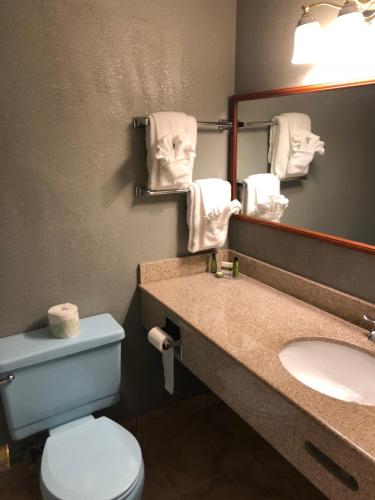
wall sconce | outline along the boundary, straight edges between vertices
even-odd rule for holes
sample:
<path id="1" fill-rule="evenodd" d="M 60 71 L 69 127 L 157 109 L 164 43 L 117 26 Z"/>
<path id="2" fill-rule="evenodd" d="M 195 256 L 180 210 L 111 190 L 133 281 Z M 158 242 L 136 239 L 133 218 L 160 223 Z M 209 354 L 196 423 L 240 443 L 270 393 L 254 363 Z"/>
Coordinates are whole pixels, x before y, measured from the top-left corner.
<path id="1" fill-rule="evenodd" d="M 292 64 L 313 64 L 319 61 L 321 55 L 324 48 L 323 34 L 323 30 L 317 20 L 311 15 L 310 10 L 317 7 L 324 6 L 328 6 L 339 10 L 335 23 L 335 30 L 338 37 L 341 32 L 342 38 L 349 44 L 361 37 L 368 30 L 374 31 L 375 27 L 375 0 L 346 0 L 344 5 L 331 1 L 308 4 L 302 7 L 303 13 L 295 31 L 294 46 L 294 51 L 292 59 Z M 340 48 L 345 51 L 345 46 Z"/>

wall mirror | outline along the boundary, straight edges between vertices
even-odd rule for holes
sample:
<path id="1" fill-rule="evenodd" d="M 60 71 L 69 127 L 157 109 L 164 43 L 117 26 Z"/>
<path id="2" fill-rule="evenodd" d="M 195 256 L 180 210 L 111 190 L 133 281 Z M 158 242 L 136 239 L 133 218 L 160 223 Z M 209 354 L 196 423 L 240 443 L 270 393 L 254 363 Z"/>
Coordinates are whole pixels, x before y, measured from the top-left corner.
<path id="1" fill-rule="evenodd" d="M 235 217 L 253 223 L 269 225 L 277 229 L 297 233 L 375 254 L 375 96 L 375 80 L 348 84 L 292 88 L 233 96 L 232 101 L 232 119 L 233 123 L 231 165 L 231 180 L 234 194 L 243 204 L 242 214 Z"/>

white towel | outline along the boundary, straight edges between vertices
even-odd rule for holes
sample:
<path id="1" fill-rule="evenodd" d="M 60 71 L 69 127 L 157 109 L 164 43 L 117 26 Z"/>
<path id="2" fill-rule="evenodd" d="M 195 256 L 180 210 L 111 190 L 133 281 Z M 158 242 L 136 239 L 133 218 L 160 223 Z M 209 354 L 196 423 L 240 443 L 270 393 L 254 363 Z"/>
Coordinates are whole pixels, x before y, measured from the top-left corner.
<path id="1" fill-rule="evenodd" d="M 324 154 L 324 144 L 319 137 L 311 132 L 311 119 L 307 114 L 299 113 L 284 113 L 272 119 L 277 124 L 271 127 L 268 157 L 268 161 L 271 165 L 271 171 L 281 179 L 296 176 L 302 176 L 308 174 L 309 166 L 316 152 L 320 154 Z"/>
<path id="2" fill-rule="evenodd" d="M 275 222 L 280 222 L 281 218 L 289 204 L 289 200 L 285 196 L 280 194 L 276 196 L 269 196 L 267 202 L 258 204 L 257 209 L 257 216 Z"/>
<path id="3" fill-rule="evenodd" d="M 243 196 L 242 200 L 243 204 L 243 213 L 251 215 L 257 215 L 258 211 L 258 205 L 267 203 L 270 196 L 276 196 L 280 195 L 280 179 L 275 175 L 271 173 L 265 173 L 263 174 L 258 174 L 252 175 L 243 180 Z"/>
<path id="4" fill-rule="evenodd" d="M 314 157 L 315 153 L 322 155 L 325 153 L 324 142 L 320 141 L 320 137 L 306 130 L 300 129 L 291 137 L 291 152 L 287 168 L 287 175 L 298 175 L 302 176 L 308 174 L 309 166 Z"/>
<path id="5" fill-rule="evenodd" d="M 203 179 L 197 181 L 192 184 L 188 198 L 187 222 L 189 227 L 189 235 L 188 250 L 192 253 L 207 249 L 218 248 L 224 245 L 227 237 L 228 227 L 230 216 L 235 213 L 239 213 L 241 209 L 241 203 L 237 200 L 231 201 L 231 186 L 229 182 L 219 179 Z"/>
<path id="6" fill-rule="evenodd" d="M 268 162 L 271 166 L 271 172 L 281 179 L 286 177 L 286 174 L 290 151 L 290 143 L 288 119 L 285 116 L 281 115 L 273 118 L 273 122 L 277 123 L 271 127 L 269 142 Z"/>
<path id="7" fill-rule="evenodd" d="M 190 187 L 192 180 L 192 175 L 194 162 L 197 138 L 197 124 L 195 118 L 184 113 L 174 112 L 159 112 L 149 115 L 149 126 L 146 131 L 147 164 L 148 174 L 148 189 L 152 190 L 173 189 L 180 189 Z"/>

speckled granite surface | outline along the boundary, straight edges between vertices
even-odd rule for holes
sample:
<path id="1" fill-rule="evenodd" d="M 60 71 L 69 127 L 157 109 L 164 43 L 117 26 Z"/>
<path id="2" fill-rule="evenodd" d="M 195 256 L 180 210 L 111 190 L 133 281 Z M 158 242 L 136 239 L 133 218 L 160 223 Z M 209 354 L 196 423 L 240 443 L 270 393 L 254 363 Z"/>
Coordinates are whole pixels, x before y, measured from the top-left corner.
<path id="1" fill-rule="evenodd" d="M 356 325 L 368 328 L 370 325 L 363 320 L 363 313 L 375 318 L 375 304 L 366 301 L 290 272 L 259 260 L 240 253 L 233 250 L 228 250 L 228 260 L 233 260 L 233 256 L 238 256 L 240 265 L 241 272 L 246 275 L 315 306 L 320 308 Z"/>
<path id="2" fill-rule="evenodd" d="M 303 430 L 307 424 L 302 418 L 304 414 L 308 417 L 309 429 L 313 428 L 317 438 L 322 429 L 320 438 L 322 445 L 333 435 L 332 450 L 340 457 L 353 457 L 350 468 L 367 481 L 366 491 L 375 491 L 375 407 L 366 407 L 333 399 L 310 389 L 292 377 L 281 365 L 278 354 L 285 344 L 296 339 L 324 338 L 339 342 L 346 342 L 375 354 L 375 345 L 368 341 L 364 330 L 341 319 L 258 281 L 243 275 L 237 280 L 217 279 L 207 272 L 140 285 L 142 290 L 152 299 L 183 320 L 187 325 L 199 334 L 190 338 L 191 343 L 199 337 L 204 338 L 212 348 L 205 350 L 206 355 L 200 356 L 200 364 L 195 360 L 194 352 L 190 352 L 191 369 L 207 383 L 217 384 L 218 375 L 223 388 L 230 380 L 233 395 L 236 391 L 236 377 L 231 378 L 238 368 L 251 375 L 267 389 L 272 389 L 275 395 L 281 396 L 280 405 L 288 402 L 286 414 L 293 413 L 290 434 L 285 437 L 287 441 Z M 227 357 L 216 361 L 224 363 L 227 358 L 232 362 L 225 373 L 219 374 L 220 368 L 214 360 L 215 349 Z M 336 490 L 341 498 L 353 498 L 340 490 L 339 485 Z M 258 412 L 272 416 L 272 410 L 261 408 Z M 294 415 L 293 407 L 302 410 Z M 283 412 L 277 417 L 280 424 Z M 277 401 L 273 410 L 277 413 Z M 373 473 L 368 474 L 368 466 Z M 365 498 L 356 493 L 357 498 Z M 250 390 L 249 399 L 253 398 Z M 247 418 L 244 410 L 243 418 Z M 239 400 L 238 407 L 243 403 Z"/>
<path id="3" fill-rule="evenodd" d="M 168 259 L 143 263 L 139 265 L 139 281 L 141 284 L 184 276 L 200 273 L 207 271 L 210 254 L 210 252 L 202 254 Z M 216 253 L 218 263 L 228 259 L 228 250 L 224 249 Z"/>

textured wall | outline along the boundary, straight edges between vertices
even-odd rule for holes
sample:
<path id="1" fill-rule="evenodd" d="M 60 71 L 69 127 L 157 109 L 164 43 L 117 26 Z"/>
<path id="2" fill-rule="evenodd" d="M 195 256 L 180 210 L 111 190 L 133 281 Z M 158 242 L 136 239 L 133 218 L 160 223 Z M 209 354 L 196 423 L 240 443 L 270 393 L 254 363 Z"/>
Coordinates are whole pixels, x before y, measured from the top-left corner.
<path id="1" fill-rule="evenodd" d="M 138 412 L 160 402 L 162 397 L 160 359 L 146 343 L 140 324 L 139 298 L 136 290 L 137 266 L 139 262 L 186 254 L 185 198 L 174 196 L 150 200 L 134 198 L 134 186 L 146 182 L 144 131 L 131 128 L 132 117 L 160 110 L 183 110 L 205 120 L 213 120 L 227 116 L 227 98 L 234 90 L 235 0 L 63 0 L 2 0 L 0 21 L 1 43 L 0 117 L 1 211 L 0 300 L 1 336 L 7 336 L 44 324 L 46 310 L 53 304 L 70 301 L 78 305 L 82 317 L 108 311 L 125 326 L 127 334 L 125 353 L 125 393 L 130 411 Z M 226 176 L 227 133 L 199 133 L 195 177 Z M 182 382 L 181 390 L 191 390 L 191 384 Z"/>
<path id="2" fill-rule="evenodd" d="M 300 16 L 302 2 L 298 0 L 238 0 L 237 11 L 236 89 L 236 94 L 305 84 L 311 71 L 310 66 L 293 66 L 290 62 L 292 51 L 294 29 Z M 238 220 L 232 222 L 230 228 L 230 244 L 232 248 L 318 281 L 375 302 L 375 269 L 373 256 L 296 235 L 289 234 Z M 317 16 L 324 24 L 333 18 L 332 10 L 325 9 Z"/>

